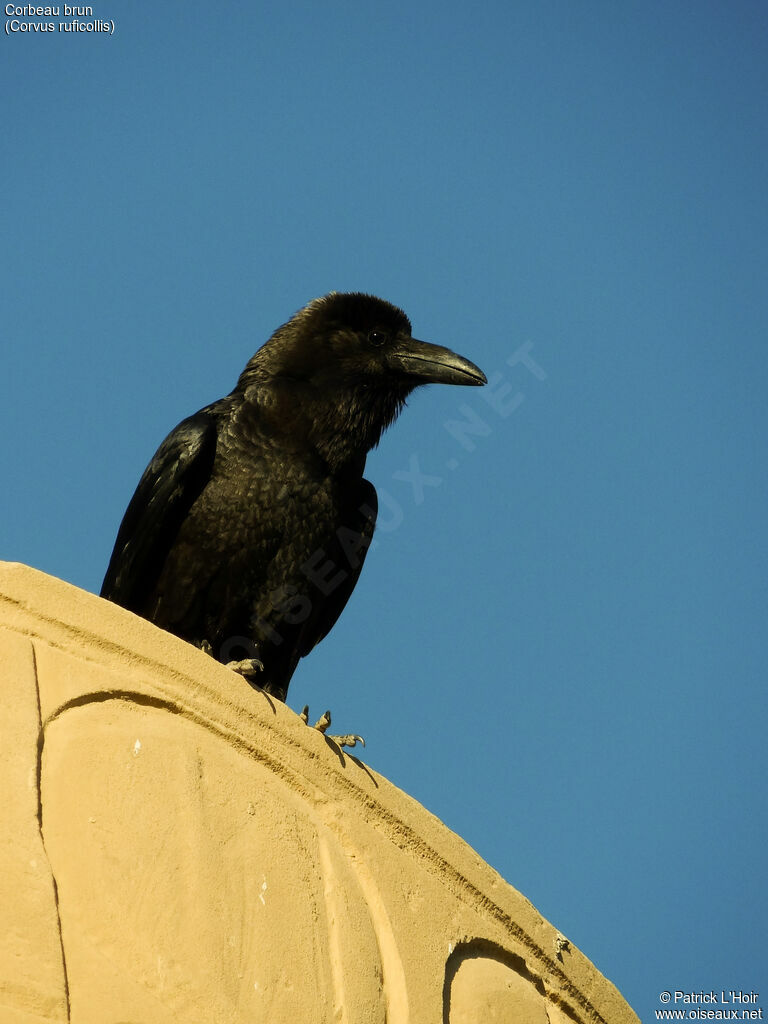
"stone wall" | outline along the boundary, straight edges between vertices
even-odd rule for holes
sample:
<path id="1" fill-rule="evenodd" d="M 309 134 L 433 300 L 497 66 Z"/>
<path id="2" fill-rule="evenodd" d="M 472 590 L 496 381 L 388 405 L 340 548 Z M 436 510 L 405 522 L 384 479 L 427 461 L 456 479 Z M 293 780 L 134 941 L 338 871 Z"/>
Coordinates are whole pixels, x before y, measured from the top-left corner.
<path id="1" fill-rule="evenodd" d="M 106 601 L 22 565 L 0 563 L 0 633 L 3 823 L 0 851 L 0 1021 L 4 1024 L 71 1021 L 75 1024 L 222 1024 L 341 1022 L 345 1024 L 466 1024 L 496 1020 L 523 1024 L 637 1024 L 637 1018 L 613 986 L 519 894 L 434 816 L 359 760 L 305 726 L 289 708 L 246 686 L 242 679 L 185 643 Z"/>

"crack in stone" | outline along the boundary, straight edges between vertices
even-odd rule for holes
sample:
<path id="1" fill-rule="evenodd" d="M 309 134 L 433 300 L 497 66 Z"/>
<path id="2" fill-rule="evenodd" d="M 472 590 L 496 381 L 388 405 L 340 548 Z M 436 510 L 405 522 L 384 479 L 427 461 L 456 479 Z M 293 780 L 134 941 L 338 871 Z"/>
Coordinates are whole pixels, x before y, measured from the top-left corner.
<path id="1" fill-rule="evenodd" d="M 38 717 L 38 731 L 36 777 L 37 809 L 38 826 L 42 848 L 49 868 L 53 891 L 63 976 L 67 1021 L 71 1021 L 70 995 L 66 957 L 63 935 L 57 882 L 46 846 L 43 821 L 42 784 L 42 759 L 45 736 L 42 720 L 42 713 L 37 665 L 37 652 L 33 641 L 32 645 L 32 658 Z"/>

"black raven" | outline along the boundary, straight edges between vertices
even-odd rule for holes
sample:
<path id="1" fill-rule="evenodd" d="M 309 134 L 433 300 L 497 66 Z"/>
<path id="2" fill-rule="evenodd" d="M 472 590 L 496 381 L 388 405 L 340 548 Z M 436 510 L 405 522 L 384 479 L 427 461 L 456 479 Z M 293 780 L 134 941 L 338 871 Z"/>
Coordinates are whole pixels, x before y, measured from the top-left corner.
<path id="1" fill-rule="evenodd" d="M 263 690 L 284 701 L 295 666 L 333 627 L 357 582 L 374 529 L 377 512 L 376 490 L 363 476 L 367 453 L 397 416 L 411 390 L 430 382 L 481 386 L 487 380 L 477 366 L 447 349 L 412 339 L 410 321 L 399 308 L 368 294 L 333 292 L 308 304 L 275 332 L 248 362 L 233 392 L 181 422 L 163 442 L 144 473 L 122 521 L 100 594 L 253 676 Z"/>

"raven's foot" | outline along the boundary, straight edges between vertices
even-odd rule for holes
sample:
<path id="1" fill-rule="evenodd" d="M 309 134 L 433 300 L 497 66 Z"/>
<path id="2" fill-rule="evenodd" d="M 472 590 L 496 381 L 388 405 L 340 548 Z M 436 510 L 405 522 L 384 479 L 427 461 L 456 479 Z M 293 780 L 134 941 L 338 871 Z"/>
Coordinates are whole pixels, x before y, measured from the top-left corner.
<path id="1" fill-rule="evenodd" d="M 238 661 L 232 661 L 227 663 L 225 667 L 241 675 L 250 683 L 254 685 L 256 679 L 264 670 L 264 665 L 258 658 L 248 658 Z"/>
<path id="2" fill-rule="evenodd" d="M 264 665 L 258 658 L 247 658 L 239 661 L 230 661 L 224 665 L 231 670 L 236 672 L 245 678 L 253 685 L 254 681 L 264 670 Z M 215 657 L 214 650 L 210 642 L 204 639 L 199 644 L 200 649 L 211 657 Z"/>
<path id="3" fill-rule="evenodd" d="M 340 747 L 345 747 L 354 748 L 359 742 L 364 748 L 365 742 L 362 736 L 355 734 L 335 735 L 327 734 L 326 738 L 334 742 Z M 325 736 L 331 724 L 331 713 L 328 709 L 319 720 L 315 723 L 314 727 Z M 308 726 L 309 708 L 305 705 L 300 715 L 303 722 Z"/>

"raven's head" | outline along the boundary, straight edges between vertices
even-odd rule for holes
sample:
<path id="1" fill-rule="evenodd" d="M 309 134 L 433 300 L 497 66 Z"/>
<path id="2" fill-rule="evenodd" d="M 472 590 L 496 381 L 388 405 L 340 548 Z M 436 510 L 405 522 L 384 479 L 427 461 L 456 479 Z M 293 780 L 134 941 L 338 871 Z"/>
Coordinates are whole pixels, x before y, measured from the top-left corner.
<path id="1" fill-rule="evenodd" d="M 420 385 L 432 383 L 484 385 L 487 378 L 477 366 L 447 348 L 414 339 L 408 317 L 396 306 L 368 294 L 333 292 L 308 304 L 277 330 L 246 366 L 238 386 L 245 390 L 254 385 L 265 400 L 264 389 L 280 393 L 282 407 L 288 395 L 311 417 L 310 432 L 319 449 L 334 462 L 345 461 L 352 453 L 365 453 L 377 444 L 384 429 L 395 419 L 410 392 Z"/>

